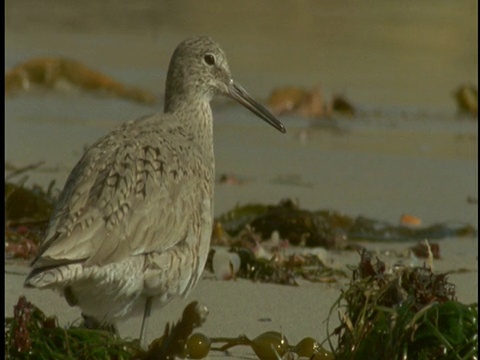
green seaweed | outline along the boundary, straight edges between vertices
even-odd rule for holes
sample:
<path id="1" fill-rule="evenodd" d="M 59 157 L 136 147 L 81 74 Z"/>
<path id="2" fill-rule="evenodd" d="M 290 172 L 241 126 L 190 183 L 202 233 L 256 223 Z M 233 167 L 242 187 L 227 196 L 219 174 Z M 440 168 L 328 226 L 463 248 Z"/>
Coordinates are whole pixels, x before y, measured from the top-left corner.
<path id="1" fill-rule="evenodd" d="M 445 359 L 476 359 L 478 355 L 478 304 L 466 305 L 455 300 L 455 287 L 447 281 L 447 274 L 435 274 L 427 267 L 405 267 L 387 273 L 386 265 L 378 259 L 375 264 L 367 253 L 363 251 L 359 266 L 352 272 L 352 280 L 331 308 L 329 318 L 338 310 L 341 324 L 331 332 L 328 338 L 332 352 L 326 350 L 313 338 L 304 338 L 295 346 L 289 345 L 285 335 L 276 331 L 266 331 L 252 340 L 244 335 L 233 337 L 208 337 L 205 333 L 191 333 L 206 320 L 207 310 L 193 301 L 186 307 L 179 322 L 171 326 L 167 324 L 163 336 L 154 340 L 147 351 L 139 347 L 138 340 L 124 340 L 107 331 L 74 327 L 60 328 L 55 317 L 46 317 L 38 308 L 21 296 L 14 310 L 14 317 L 5 319 L 5 359 L 57 359 L 62 360 L 83 358 L 94 359 L 126 359 L 139 360 L 183 358 L 200 359 L 216 351 L 226 352 L 237 346 L 249 346 L 260 360 L 275 360 L 292 353 L 317 360 L 322 359 L 422 360 Z M 338 337 L 337 345 L 333 347 L 331 339 L 334 335 Z"/>
<path id="2" fill-rule="evenodd" d="M 359 267 L 354 271 L 352 280 L 349 286 L 340 296 L 330 310 L 330 318 L 335 311 L 339 311 L 341 324 L 333 331 L 328 339 L 332 348 L 330 337 L 338 335 L 338 345 L 334 351 L 337 360 L 346 359 L 350 360 L 361 359 L 423 360 L 444 359 L 474 359 L 478 354 L 478 315 L 477 304 L 465 305 L 455 300 L 455 287 L 448 282 L 446 274 L 435 274 L 429 269 L 425 267 L 404 268 L 393 273 L 387 273 L 383 262 L 379 260 L 374 264 L 367 253 L 363 251 Z"/>
<path id="3" fill-rule="evenodd" d="M 62 360 L 85 359 L 111 359 L 122 360 L 138 358 L 142 351 L 136 342 L 123 340 L 106 331 L 94 330 L 83 328 L 71 327 L 66 329 L 59 327 L 56 317 L 46 317 L 41 310 L 21 296 L 14 310 L 14 317 L 5 319 L 5 359 L 49 359 Z"/>

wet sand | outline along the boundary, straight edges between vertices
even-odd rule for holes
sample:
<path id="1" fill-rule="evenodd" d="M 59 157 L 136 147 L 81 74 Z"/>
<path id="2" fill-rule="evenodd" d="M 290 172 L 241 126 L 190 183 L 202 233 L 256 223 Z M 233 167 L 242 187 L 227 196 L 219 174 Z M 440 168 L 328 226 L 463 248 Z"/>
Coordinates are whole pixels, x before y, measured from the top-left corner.
<path id="1" fill-rule="evenodd" d="M 467 222 L 478 228 L 478 205 L 466 202 L 468 196 L 478 199 L 478 127 L 476 119 L 458 118 L 451 93 L 460 83 L 476 81 L 477 75 L 476 2 L 466 1 L 432 6 L 432 2 L 423 1 L 399 8 L 378 6 L 381 2 L 346 7 L 335 2 L 326 2 L 320 9 L 290 2 L 285 8 L 250 6 L 241 9 L 211 1 L 208 9 L 200 9 L 195 1 L 185 2 L 185 7 L 168 9 L 160 6 L 151 12 L 151 2 L 142 2 L 134 8 L 115 9 L 86 2 L 84 7 L 77 9 L 73 2 L 64 3 L 54 12 L 34 11 L 21 1 L 6 3 L 6 68 L 36 56 L 64 56 L 79 60 L 128 84 L 141 86 L 153 92 L 161 99 L 168 60 L 176 44 L 190 34 L 209 33 L 225 47 L 234 77 L 257 98 L 265 99 L 274 87 L 289 84 L 308 87 L 320 83 L 327 94 L 344 91 L 361 111 L 354 119 L 337 117 L 329 127 L 293 116 L 282 117 L 288 130 L 285 136 L 273 130 L 241 108 L 221 99 L 214 102 L 216 168 L 218 174 L 232 173 L 247 181 L 241 185 L 216 185 L 215 214 L 219 215 L 236 205 L 253 202 L 276 203 L 286 197 L 296 199 L 307 209 L 334 209 L 353 216 L 360 215 L 396 223 L 404 212 L 420 217 L 425 225 L 441 222 Z M 45 165 L 30 174 L 30 182 L 46 185 L 54 178 L 60 188 L 85 147 L 123 121 L 161 110 L 161 102 L 153 107 L 69 90 L 34 93 L 5 98 L 6 160 L 19 166 L 45 161 Z M 197 288 L 184 300 L 175 300 L 164 308 L 155 310 L 149 333 L 152 338 L 160 335 L 166 321 L 177 320 L 187 302 L 196 300 L 209 306 L 210 315 L 201 331 L 210 336 L 236 336 L 243 333 L 252 337 L 269 330 L 283 331 L 292 344 L 309 335 L 321 341 L 326 337 L 325 319 L 342 286 L 302 282 L 298 288 L 241 281 L 215 281 L 207 271 Z M 478 242 L 476 238 L 439 240 L 442 259 L 433 261 L 437 271 L 469 270 L 449 277 L 457 288 L 458 300 L 467 303 L 478 302 Z M 28 270 L 25 264 L 7 262 L 6 266 L 5 315 L 10 316 L 19 295 L 24 294 L 48 314 L 58 315 L 61 325 L 79 319 L 79 310 L 71 308 L 54 292 L 22 289 L 22 282 Z M 358 264 L 359 256 L 352 252 L 332 253 L 331 260 L 340 267 Z M 138 336 L 141 316 L 137 315 L 119 326 L 123 336 Z M 369 250 L 405 249 L 412 244 L 385 244 L 363 243 Z M 380 256 L 384 261 L 393 262 L 398 259 Z"/>

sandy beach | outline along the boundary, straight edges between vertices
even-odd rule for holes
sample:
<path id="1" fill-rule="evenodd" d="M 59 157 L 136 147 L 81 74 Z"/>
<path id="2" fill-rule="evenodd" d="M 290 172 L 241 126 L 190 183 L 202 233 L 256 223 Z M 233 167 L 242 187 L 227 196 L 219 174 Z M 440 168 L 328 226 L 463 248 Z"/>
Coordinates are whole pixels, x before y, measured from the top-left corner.
<path id="1" fill-rule="evenodd" d="M 275 87 L 292 85 L 310 88 L 320 83 L 326 97 L 343 92 L 359 110 L 354 117 L 336 116 L 328 122 L 302 118 L 294 114 L 281 117 L 288 131 L 284 136 L 227 99 L 213 101 L 216 167 L 216 175 L 233 174 L 244 182 L 238 185 L 218 184 L 215 189 L 215 213 L 216 217 L 239 204 L 257 203 L 274 204 L 289 197 L 308 210 L 331 209 L 353 216 L 361 215 L 398 225 L 402 213 L 416 215 L 425 227 L 434 223 L 470 224 L 478 230 L 478 205 L 467 202 L 467 198 L 478 199 L 478 119 L 458 115 L 452 93 L 460 84 L 471 83 L 478 87 L 477 4 L 474 0 L 438 4 L 425 0 L 402 7 L 373 0 L 370 5 L 326 3 L 322 5 L 291 2 L 280 8 L 275 2 L 221 5 L 218 0 L 201 9 L 195 0 L 161 5 L 146 0 L 120 9 L 112 4 L 63 2 L 50 14 L 51 0 L 33 10 L 27 1 L 6 1 L 5 70 L 34 57 L 59 56 L 78 60 L 123 82 L 149 90 L 159 98 L 158 104 L 151 106 L 83 92 L 72 88 L 16 94 L 5 98 L 6 162 L 20 167 L 43 161 L 43 165 L 29 173 L 28 183 L 46 186 L 54 179 L 59 190 L 85 147 L 124 121 L 161 111 L 167 64 L 177 43 L 192 34 L 209 34 L 221 43 L 227 54 L 233 75 L 257 100 L 264 102 Z M 247 280 L 221 281 L 205 271 L 202 280 L 186 299 L 176 299 L 163 309 L 155 309 L 149 332 L 150 340 L 162 334 L 166 322 L 177 320 L 187 303 L 195 300 L 208 306 L 210 314 L 200 331 L 210 336 L 255 336 L 268 330 L 282 331 L 293 345 L 307 335 L 323 342 L 327 334 L 325 320 L 344 283 L 318 284 L 302 281 L 298 287 L 256 283 Z M 441 258 L 434 261 L 434 270 L 453 273 L 448 277 L 456 287 L 458 300 L 468 304 L 478 301 L 478 237 L 439 239 Z M 72 308 L 55 292 L 23 289 L 23 281 L 29 270 L 26 262 L 7 260 L 5 266 L 5 316 L 11 316 L 17 299 L 22 293 L 48 315 L 56 315 L 61 325 L 80 320 L 80 309 Z M 387 250 L 403 252 L 414 243 L 360 243 L 390 265 L 398 261 L 421 266 L 424 260 L 385 255 Z M 347 271 L 346 265 L 358 265 L 359 255 L 352 251 L 330 251 L 327 258 L 331 265 Z M 137 338 L 142 315 L 138 313 L 120 324 L 121 335 Z M 256 358 L 248 348 L 232 349 L 232 355 Z M 211 358 L 224 358 L 223 354 L 211 353 Z"/>

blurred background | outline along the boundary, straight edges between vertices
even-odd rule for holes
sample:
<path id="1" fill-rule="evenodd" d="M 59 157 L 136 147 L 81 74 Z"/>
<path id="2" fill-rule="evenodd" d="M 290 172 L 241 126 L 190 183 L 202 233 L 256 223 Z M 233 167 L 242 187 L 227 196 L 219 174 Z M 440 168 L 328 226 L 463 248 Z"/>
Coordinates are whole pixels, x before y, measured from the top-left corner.
<path id="1" fill-rule="evenodd" d="M 208 34 L 218 41 L 226 52 L 233 75 L 256 99 L 268 105 L 274 90 L 320 88 L 325 103 L 336 93 L 346 97 L 355 109 L 354 117 L 336 113 L 323 119 L 307 118 L 296 112 L 279 115 L 288 128 L 287 135 L 281 135 L 229 100 L 218 98 L 214 104 L 217 174 L 231 174 L 245 186 L 221 186 L 217 188 L 216 214 L 229 209 L 236 204 L 257 201 L 277 202 L 285 196 L 298 199 L 309 208 L 332 207 L 355 214 L 368 213 L 374 216 L 397 219 L 401 211 L 414 208 L 425 218 L 433 220 L 452 216 L 463 210 L 465 196 L 476 196 L 478 145 L 477 116 L 460 116 L 453 93 L 462 85 L 478 86 L 478 4 L 476 0 L 443 1 L 435 0 L 396 1 L 225 1 L 152 1 L 63 1 L 43 0 L 34 4 L 26 0 L 8 0 L 5 5 L 5 69 L 6 73 L 32 59 L 71 59 L 127 85 L 136 86 L 153 94 L 157 102 L 149 104 L 83 91 L 74 86 L 16 92 L 6 97 L 6 160 L 17 167 L 44 161 L 43 165 L 30 173 L 29 179 L 45 186 L 54 178 L 60 188 L 86 147 L 118 124 L 162 109 L 165 76 L 171 54 L 179 42 L 192 35 Z M 461 198 L 452 192 L 458 203 L 445 216 L 445 195 L 453 188 L 465 189 Z M 412 184 L 405 184 L 405 175 L 410 173 Z"/>
<path id="2" fill-rule="evenodd" d="M 132 80 L 157 92 L 163 89 L 161 79 L 167 67 L 170 55 L 177 44 L 186 37 L 197 34 L 208 34 L 221 43 L 227 53 L 233 73 L 253 86 L 260 96 L 266 96 L 272 87 L 290 84 L 310 86 L 320 83 L 325 91 L 343 92 L 359 103 L 430 107 L 451 110 L 454 106 L 451 96 L 452 91 L 462 83 L 477 83 L 478 71 L 478 2 L 474 0 L 446 1 L 429 0 L 411 1 L 281 1 L 178 1 L 141 0 L 137 1 L 63 1 L 43 0 L 32 5 L 29 0 L 6 1 L 5 9 L 6 29 L 6 67 L 8 68 L 30 56 L 62 55 L 116 72 L 128 69 L 144 69 Z"/>

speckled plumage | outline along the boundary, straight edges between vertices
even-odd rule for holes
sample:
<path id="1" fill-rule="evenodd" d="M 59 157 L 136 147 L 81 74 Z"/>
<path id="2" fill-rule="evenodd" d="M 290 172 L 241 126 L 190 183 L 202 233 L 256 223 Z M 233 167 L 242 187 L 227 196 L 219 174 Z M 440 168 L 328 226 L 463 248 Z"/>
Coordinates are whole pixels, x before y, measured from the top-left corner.
<path id="1" fill-rule="evenodd" d="M 111 323 L 117 318 L 127 315 L 139 298 L 156 299 L 163 305 L 178 295 L 186 295 L 197 282 L 204 267 L 208 252 L 212 226 L 214 182 L 213 125 L 209 102 L 215 94 L 229 95 L 281 131 L 285 131 L 282 125 L 265 109 L 253 101 L 243 89 L 233 83 L 224 53 L 214 41 L 204 35 L 188 39 L 179 45 L 172 56 L 167 77 L 164 113 L 146 117 L 124 124 L 99 140 L 89 148 L 70 174 L 60 197 L 32 270 L 25 282 L 26 286 L 57 289 L 63 292 L 69 304 L 79 306 L 84 314 L 102 323 Z"/>

